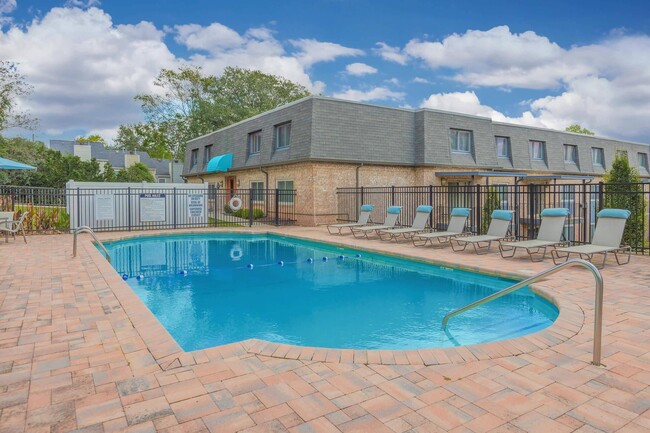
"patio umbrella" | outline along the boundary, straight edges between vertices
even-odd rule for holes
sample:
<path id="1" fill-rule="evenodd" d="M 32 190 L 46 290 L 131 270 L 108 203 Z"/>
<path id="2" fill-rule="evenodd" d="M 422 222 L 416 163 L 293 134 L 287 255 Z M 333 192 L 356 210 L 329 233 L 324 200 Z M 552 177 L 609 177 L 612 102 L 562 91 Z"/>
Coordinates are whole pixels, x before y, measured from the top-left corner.
<path id="1" fill-rule="evenodd" d="M 25 164 L 0 157 L 0 169 L 17 170 L 36 170 L 36 167 L 35 167 Z"/>

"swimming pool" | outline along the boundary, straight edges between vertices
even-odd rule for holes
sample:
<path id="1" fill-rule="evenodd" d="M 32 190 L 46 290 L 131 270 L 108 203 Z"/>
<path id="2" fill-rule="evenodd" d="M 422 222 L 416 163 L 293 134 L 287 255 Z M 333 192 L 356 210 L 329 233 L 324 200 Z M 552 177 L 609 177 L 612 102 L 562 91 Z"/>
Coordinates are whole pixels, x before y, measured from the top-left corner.
<path id="1" fill-rule="evenodd" d="M 549 326 L 558 315 L 557 307 L 525 288 L 453 318 L 445 332 L 441 330 L 441 318 L 449 312 L 512 284 L 511 280 L 319 243 L 273 235 L 233 234 L 203 234 L 142 237 L 106 243 L 114 267 L 186 352 L 253 338 L 288 344 L 332 348 L 375 349 L 410 349 L 457 346 L 511 338 L 538 331 Z"/>

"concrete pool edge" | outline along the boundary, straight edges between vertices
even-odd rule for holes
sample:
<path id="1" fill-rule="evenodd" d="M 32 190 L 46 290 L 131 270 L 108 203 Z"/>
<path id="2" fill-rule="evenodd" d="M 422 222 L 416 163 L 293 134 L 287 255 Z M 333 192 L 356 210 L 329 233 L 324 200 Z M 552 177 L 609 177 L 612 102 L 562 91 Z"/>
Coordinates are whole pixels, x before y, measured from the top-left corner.
<path id="1" fill-rule="evenodd" d="M 559 309 L 559 315 L 550 326 L 538 332 L 513 339 L 449 348 L 406 350 L 371 350 L 331 349 L 288 345 L 253 339 L 190 352 L 184 352 L 164 327 L 107 261 L 89 239 L 84 245 L 92 247 L 86 249 L 97 266 L 133 325 L 138 331 L 155 360 L 163 370 L 206 363 L 213 360 L 248 354 L 307 361 L 344 362 L 378 365 L 432 365 L 449 364 L 491 359 L 523 354 L 556 346 L 571 339 L 580 332 L 585 323 L 585 313 L 579 305 L 564 298 L 555 289 L 544 284 L 536 284 L 531 290 L 553 303 Z M 383 249 L 372 248 L 372 244 L 351 246 L 347 244 L 293 233 L 289 234 L 265 226 L 259 229 L 213 229 L 174 231 L 156 231 L 132 233 L 103 233 L 100 238 L 105 242 L 155 236 L 224 233 L 270 234 L 283 237 L 319 242 L 342 247 L 359 249 L 380 254 L 508 278 L 520 279 L 531 275 L 497 271 L 479 266 L 467 266 L 442 260 L 432 260 L 407 254 L 395 254 Z M 589 356 L 589 348 L 584 352 Z"/>

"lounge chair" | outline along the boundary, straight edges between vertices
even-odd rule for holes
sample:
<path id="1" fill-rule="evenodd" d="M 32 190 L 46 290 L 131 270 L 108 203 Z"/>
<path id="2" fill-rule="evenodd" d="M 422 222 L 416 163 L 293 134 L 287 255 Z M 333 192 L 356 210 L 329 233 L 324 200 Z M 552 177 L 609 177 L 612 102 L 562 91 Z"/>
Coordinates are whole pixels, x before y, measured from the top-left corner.
<path id="1" fill-rule="evenodd" d="M 352 227 L 358 227 L 367 225 L 370 221 L 370 216 L 374 206 L 370 204 L 366 204 L 361 206 L 358 221 L 354 223 L 332 224 L 327 226 L 328 234 L 337 234 L 341 235 L 343 229 L 348 228 L 351 230 Z M 337 230 L 334 232 L 331 230 Z"/>
<path id="2" fill-rule="evenodd" d="M 621 244 L 626 222 L 630 215 L 630 211 L 625 209 L 603 209 L 597 214 L 598 218 L 591 244 L 580 245 L 563 248 L 557 248 L 551 252 L 554 263 L 557 264 L 567 260 L 571 254 L 577 254 L 582 258 L 591 261 L 595 254 L 603 254 L 603 260 L 600 266 L 597 265 L 600 270 L 604 267 L 608 252 L 612 252 L 615 256 L 616 260 L 619 265 L 629 263 L 631 256 L 631 246 L 626 246 Z M 624 263 L 619 260 L 619 254 L 627 255 L 627 259 Z"/>
<path id="3" fill-rule="evenodd" d="M 10 233 L 15 240 L 16 233 L 21 232 L 25 243 L 27 243 L 23 224 L 25 219 L 29 212 L 24 212 L 18 221 L 10 220 L 4 220 L 0 222 L 0 232 L 5 233 L 5 242 L 9 243 L 8 242 L 9 237 Z"/>
<path id="4" fill-rule="evenodd" d="M 410 239 L 414 234 L 422 232 L 426 230 L 426 225 L 431 213 L 432 206 L 425 205 L 421 205 L 416 208 L 416 215 L 411 226 L 406 228 L 401 228 L 383 229 L 378 231 L 379 239 L 386 241 L 395 240 L 402 235 L 406 239 Z"/>
<path id="5" fill-rule="evenodd" d="M 425 246 L 428 242 L 434 247 L 434 238 L 437 242 L 438 246 L 447 244 L 451 238 L 462 235 L 465 231 L 466 223 L 470 213 L 470 208 L 453 208 L 450 215 L 450 221 L 445 231 L 415 234 L 412 238 L 414 246 Z"/>
<path id="6" fill-rule="evenodd" d="M 566 219 L 570 212 L 565 208 L 547 208 L 540 213 L 541 223 L 537 238 L 533 240 L 529 240 L 508 242 L 499 242 L 499 248 L 502 258 L 509 258 L 513 257 L 518 249 L 525 249 L 528 254 L 531 261 L 536 262 L 543 261 L 548 247 L 564 244 L 561 239 Z"/>
<path id="7" fill-rule="evenodd" d="M 477 254 L 487 254 L 491 246 L 492 242 L 499 242 L 507 236 L 508 230 L 513 216 L 513 212 L 508 210 L 496 210 L 492 212 L 490 224 L 486 235 L 480 235 L 464 237 L 456 237 L 449 240 L 452 247 L 453 251 L 457 252 L 465 250 L 468 244 L 472 244 Z M 455 241 L 458 246 L 453 246 Z"/>
<path id="8" fill-rule="evenodd" d="M 357 238 L 369 238 L 369 234 L 375 233 L 379 230 L 393 228 L 396 224 L 401 212 L 401 206 L 390 206 L 387 210 L 387 215 L 385 220 L 383 224 L 371 225 L 364 226 L 360 227 L 351 227 L 352 234 Z"/>

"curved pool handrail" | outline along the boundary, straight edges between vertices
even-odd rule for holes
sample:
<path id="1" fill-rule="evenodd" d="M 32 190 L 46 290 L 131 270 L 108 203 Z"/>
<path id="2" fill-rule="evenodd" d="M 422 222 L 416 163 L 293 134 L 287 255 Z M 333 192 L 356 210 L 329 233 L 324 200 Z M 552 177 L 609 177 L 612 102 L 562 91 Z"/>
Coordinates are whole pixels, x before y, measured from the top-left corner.
<path id="1" fill-rule="evenodd" d="M 82 226 L 73 230 L 73 237 L 74 235 L 73 244 L 73 252 L 72 257 L 77 257 L 77 239 L 79 234 L 84 233 L 89 233 L 100 247 L 104 253 L 106 258 L 109 263 L 111 263 L 111 257 L 103 243 L 99 239 L 96 235 L 94 231 L 88 226 Z"/>
<path id="2" fill-rule="evenodd" d="M 581 266 L 590 270 L 594 276 L 596 284 L 595 291 L 595 307 L 593 360 L 592 364 L 599 366 L 601 359 L 602 323 L 603 297 L 603 279 L 601 274 L 597 268 L 590 262 L 580 259 L 572 259 L 567 261 L 512 285 L 506 288 L 451 312 L 444 316 L 442 323 L 442 328 L 444 331 L 450 318 L 496 299 L 520 289 L 540 279 L 555 273 L 566 267 L 575 266 Z"/>

